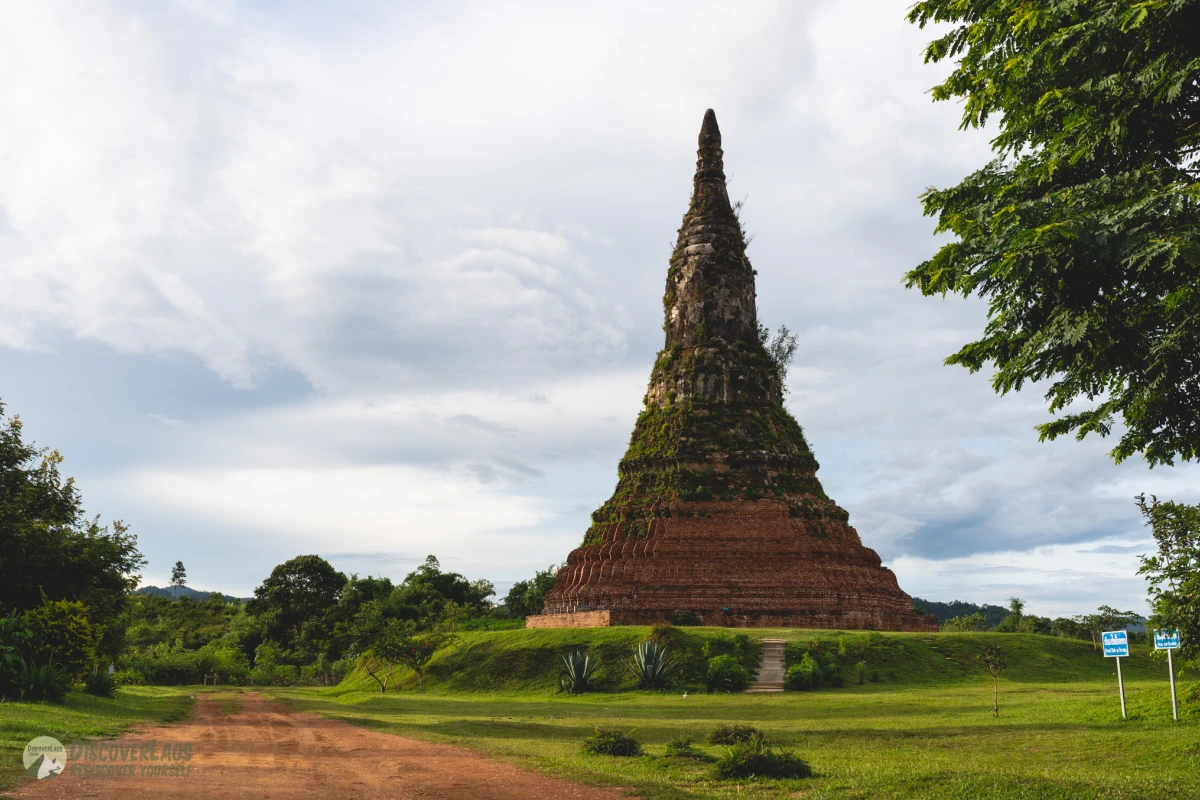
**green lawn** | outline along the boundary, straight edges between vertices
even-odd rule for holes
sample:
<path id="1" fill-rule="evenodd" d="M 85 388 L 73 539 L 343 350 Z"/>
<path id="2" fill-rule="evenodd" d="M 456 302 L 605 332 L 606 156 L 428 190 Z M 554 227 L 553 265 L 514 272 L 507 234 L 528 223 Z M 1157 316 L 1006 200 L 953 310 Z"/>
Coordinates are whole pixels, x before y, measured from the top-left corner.
<path id="1" fill-rule="evenodd" d="M 307 689 L 273 690 L 273 694 L 294 707 L 404 735 L 463 744 L 539 770 L 587 782 L 632 786 L 647 797 L 791 797 L 802 791 L 805 798 L 1167 798 L 1200 797 L 1200 709 L 1191 708 L 1181 723 L 1171 723 L 1166 683 L 1138 680 L 1126 687 L 1131 719 L 1121 722 L 1115 681 L 1041 685 L 1001 681 L 1001 718 L 991 718 L 991 687 L 980 679 L 949 688 L 852 687 L 838 690 L 770 695 L 694 695 L 629 693 L 575 697 L 517 694 L 462 695 L 406 692 L 384 696 L 363 692 L 334 693 Z M 663 758 L 663 745 L 682 734 L 702 739 L 719 723 L 734 721 L 757 725 L 775 743 L 794 750 L 811 763 L 819 776 L 811 780 L 722 783 L 709 779 L 707 765 Z M 580 755 L 580 742 L 598 726 L 621 727 L 649 746 L 646 758 L 624 759 Z M 707 752 L 718 755 L 722 748 L 705 744 Z"/>
<path id="2" fill-rule="evenodd" d="M 96 698 L 78 691 L 71 692 L 63 704 L 0 702 L 0 792 L 25 778 L 21 756 L 26 743 L 38 736 L 52 736 L 67 745 L 74 738 L 115 736 L 131 728 L 148 724 L 157 724 L 181 719 L 191 706 L 190 696 L 196 689 L 185 687 L 123 687 L 113 699 Z"/>
<path id="3" fill-rule="evenodd" d="M 434 661 L 423 693 L 407 688 L 381 697 L 366 680 L 352 679 L 333 689 L 273 689 L 271 693 L 294 707 L 400 734 L 466 745 L 531 768 L 585 782 L 629 786 L 647 797 L 972 798 L 1200 798 L 1200 696 L 1185 702 L 1183 721 L 1171 722 L 1165 665 L 1151 659 L 1145 646 L 1123 661 L 1130 719 L 1121 721 L 1114 666 L 1087 643 L 1032 635 L 978 634 L 883 634 L 863 632 L 754 630 L 752 636 L 787 638 L 789 662 L 806 650 L 844 652 L 844 664 L 864 660 L 882 674 L 880 683 L 811 692 L 758 695 L 661 694 L 625 691 L 571 697 L 552 693 L 557 654 L 584 644 L 603 654 L 645 637 L 646 628 L 472 633 Z M 702 740 L 721 722 L 752 723 L 776 743 L 810 761 L 818 777 L 801 781 L 718 782 L 709 777 L 710 765 L 664 757 L 664 744 L 682 734 Z M 647 746 L 647 755 L 634 760 L 582 755 L 579 744 L 599 726 L 629 730 Z M 1001 718 L 991 718 L 991 679 L 981 670 L 976 655 L 984 644 L 1000 644 L 1010 666 L 1000 681 Z M 609 686 L 619 683 L 618 666 L 610 653 L 605 658 Z M 719 632 L 692 628 L 691 635 L 705 638 Z M 722 747 L 702 744 L 709 755 L 720 755 Z M 401 676 L 400 686 L 415 686 L 413 676 Z"/>

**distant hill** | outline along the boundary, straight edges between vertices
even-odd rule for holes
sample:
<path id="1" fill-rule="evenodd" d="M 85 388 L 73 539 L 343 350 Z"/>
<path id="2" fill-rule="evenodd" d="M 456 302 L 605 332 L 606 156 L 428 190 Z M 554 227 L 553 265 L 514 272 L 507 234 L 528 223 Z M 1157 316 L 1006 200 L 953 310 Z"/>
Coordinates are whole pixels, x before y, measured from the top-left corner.
<path id="1" fill-rule="evenodd" d="M 133 593 L 161 597 L 170 599 L 176 597 L 176 588 L 170 587 L 145 586 L 138 589 Z M 199 601 L 207 599 L 212 592 L 199 591 L 187 586 L 178 587 L 177 594 L 179 598 L 187 597 Z M 228 595 L 220 594 L 222 600 L 227 603 L 233 602 L 244 603 L 251 598 L 239 598 Z"/>
<path id="2" fill-rule="evenodd" d="M 924 600 L 919 598 L 913 598 L 914 606 L 937 617 L 941 623 L 953 617 L 968 616 L 975 613 L 979 613 L 983 615 L 989 627 L 993 627 L 1003 620 L 1009 612 L 1006 607 L 988 604 L 980 605 L 956 600 L 948 603 Z"/>

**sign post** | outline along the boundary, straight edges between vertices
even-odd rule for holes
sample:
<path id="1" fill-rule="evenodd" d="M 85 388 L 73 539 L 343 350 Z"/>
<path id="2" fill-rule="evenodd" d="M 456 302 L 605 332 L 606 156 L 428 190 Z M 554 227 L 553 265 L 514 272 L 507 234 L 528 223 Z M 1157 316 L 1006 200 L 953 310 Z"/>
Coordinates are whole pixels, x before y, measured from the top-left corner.
<path id="1" fill-rule="evenodd" d="M 1126 718 L 1126 708 L 1120 662 L 1120 658 L 1129 656 L 1128 638 L 1126 630 L 1102 632 L 1102 642 L 1104 657 L 1116 657 L 1117 673 L 1120 697 L 1122 718 Z"/>
<path id="2" fill-rule="evenodd" d="M 1180 647 L 1180 638 L 1179 629 L 1173 630 L 1156 630 L 1154 634 L 1155 649 L 1167 651 L 1169 674 L 1170 682 L 1173 720 L 1178 721 L 1176 692 L 1173 669 L 1172 650 Z"/>

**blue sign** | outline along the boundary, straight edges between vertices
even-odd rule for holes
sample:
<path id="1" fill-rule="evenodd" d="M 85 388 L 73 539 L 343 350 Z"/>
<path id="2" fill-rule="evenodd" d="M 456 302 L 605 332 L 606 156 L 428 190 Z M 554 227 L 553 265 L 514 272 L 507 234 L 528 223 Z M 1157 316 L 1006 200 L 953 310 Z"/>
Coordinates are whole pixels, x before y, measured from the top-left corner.
<path id="1" fill-rule="evenodd" d="M 1164 650 L 1178 649 L 1180 646 L 1180 635 L 1178 629 L 1174 630 L 1156 630 L 1154 634 L 1155 649 Z"/>
<path id="2" fill-rule="evenodd" d="M 1127 657 L 1129 652 L 1127 632 L 1123 630 L 1102 633 L 1102 641 L 1104 656 L 1109 657 Z"/>

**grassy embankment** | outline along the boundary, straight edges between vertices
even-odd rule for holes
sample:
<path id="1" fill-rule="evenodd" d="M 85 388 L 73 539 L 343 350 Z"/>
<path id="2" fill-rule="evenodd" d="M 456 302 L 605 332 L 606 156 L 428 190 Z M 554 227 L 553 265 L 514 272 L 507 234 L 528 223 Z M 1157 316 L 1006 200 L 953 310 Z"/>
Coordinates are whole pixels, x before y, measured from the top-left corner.
<path id="1" fill-rule="evenodd" d="M 11 702 L 0 702 L 0 793 L 25 779 L 21 754 L 27 742 L 38 736 L 52 736 L 67 745 L 72 739 L 88 737 L 106 738 L 118 735 L 134 727 L 175 721 L 185 716 L 192 704 L 190 697 L 197 690 L 187 687 L 126 687 L 118 690 L 116 697 L 111 699 L 93 697 L 78 690 L 72 691 L 63 704 Z"/>
<path id="2" fill-rule="evenodd" d="M 863 632 L 754 630 L 751 636 L 787 638 L 790 662 L 804 649 L 833 652 L 844 643 L 843 664 L 864 660 L 881 674 L 882 682 L 776 695 L 718 695 L 608 691 L 577 697 L 554 694 L 558 653 L 585 644 L 601 656 L 607 686 L 624 684 L 616 658 L 648 632 L 643 627 L 594 630 L 526 631 L 463 634 L 461 644 L 438 655 L 419 693 L 412 676 L 402 676 L 402 690 L 382 697 L 369 681 L 355 675 L 334 690 L 276 689 L 271 692 L 294 707 L 404 735 L 463 744 L 531 768 L 585 782 L 631 787 L 646 797 L 745 797 L 868 798 L 1103 798 L 1200 796 L 1200 696 L 1185 702 L 1183 721 L 1171 723 L 1165 667 L 1141 647 L 1124 664 L 1130 720 L 1121 722 L 1114 667 L 1087 643 L 1029 635 L 975 634 L 875 634 Z M 718 782 L 710 778 L 708 764 L 664 757 L 664 744 L 683 734 L 702 741 L 719 723 L 755 724 L 776 744 L 794 750 L 812 763 L 818 777 L 801 781 Z M 581 755 L 579 743 L 598 726 L 629 730 L 646 745 L 647 755 L 633 760 Z M 1000 719 L 991 718 L 991 680 L 974 659 L 983 644 L 1001 646 L 1010 667 L 1000 679 Z M 692 636 L 713 636 L 713 629 L 689 629 Z M 702 743 L 707 754 L 719 755 L 723 748 Z"/>

